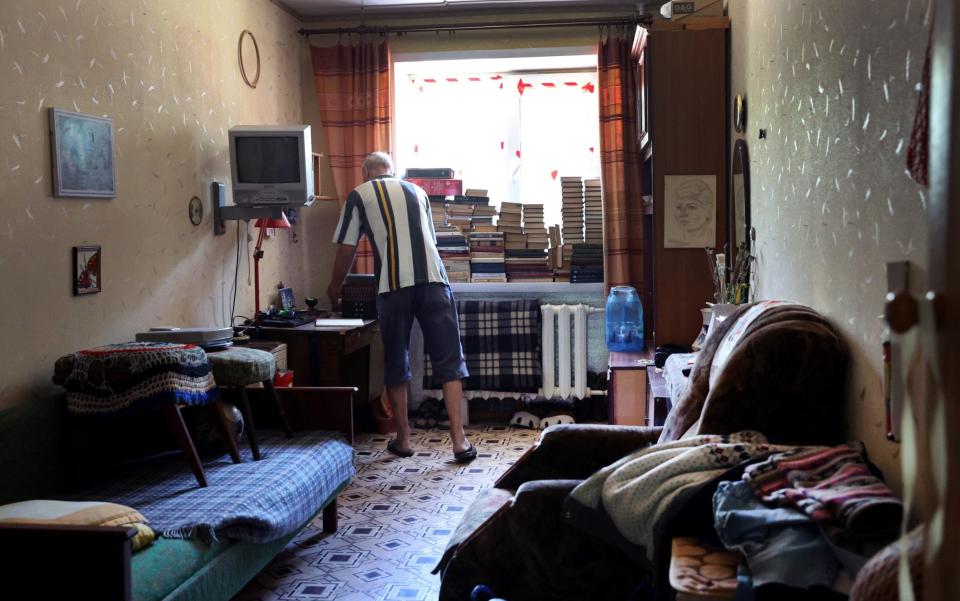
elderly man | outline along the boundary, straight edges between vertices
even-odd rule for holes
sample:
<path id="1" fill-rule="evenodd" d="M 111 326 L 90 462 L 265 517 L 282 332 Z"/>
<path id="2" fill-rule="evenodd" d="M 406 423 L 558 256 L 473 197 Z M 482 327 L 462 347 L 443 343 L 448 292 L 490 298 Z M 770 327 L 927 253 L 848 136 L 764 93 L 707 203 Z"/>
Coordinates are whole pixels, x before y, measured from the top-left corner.
<path id="1" fill-rule="evenodd" d="M 466 463 L 477 456 L 476 448 L 466 439 L 461 412 L 462 390 L 461 380 L 468 375 L 461 348 L 457 310 L 437 248 L 428 196 L 420 187 L 394 177 L 392 161 L 387 153 L 375 152 L 366 157 L 363 164 L 364 183 L 353 190 L 346 200 L 333 240 L 338 246 L 333 272 L 327 292 L 333 306 L 337 306 L 344 279 L 355 258 L 356 249 L 361 233 L 366 234 L 373 249 L 378 286 L 377 307 L 381 334 L 384 344 L 385 384 L 395 418 L 397 437 L 388 443 L 387 450 L 403 458 L 412 455 L 409 437 L 410 431 L 407 413 L 407 384 L 411 378 L 409 363 L 409 338 L 414 317 L 419 322 L 436 380 L 442 383 L 444 401 L 450 421 L 450 432 L 455 460 Z"/>

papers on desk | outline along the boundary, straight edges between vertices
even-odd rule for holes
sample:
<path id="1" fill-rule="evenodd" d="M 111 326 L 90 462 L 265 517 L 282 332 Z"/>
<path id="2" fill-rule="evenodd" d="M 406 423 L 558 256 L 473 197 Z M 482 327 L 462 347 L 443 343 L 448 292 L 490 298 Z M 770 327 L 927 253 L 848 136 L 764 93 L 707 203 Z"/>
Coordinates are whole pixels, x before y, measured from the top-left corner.
<path id="1" fill-rule="evenodd" d="M 326 319 L 317 319 L 314 326 L 321 328 L 346 328 L 359 327 L 363 326 L 364 321 L 361 319 L 324 318 Z"/>

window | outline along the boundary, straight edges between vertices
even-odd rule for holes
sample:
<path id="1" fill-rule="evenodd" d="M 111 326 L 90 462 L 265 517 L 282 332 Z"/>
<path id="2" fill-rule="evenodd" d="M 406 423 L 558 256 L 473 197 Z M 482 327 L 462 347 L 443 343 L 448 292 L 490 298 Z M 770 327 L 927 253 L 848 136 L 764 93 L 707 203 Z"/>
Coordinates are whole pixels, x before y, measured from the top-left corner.
<path id="1" fill-rule="evenodd" d="M 560 224 L 561 206 L 561 176 L 599 177 L 600 173 L 596 55 L 579 56 L 403 62 L 395 63 L 396 160 L 399 174 L 409 167 L 452 167 L 465 188 L 487 189 L 493 205 L 503 202 L 543 203 L 546 224 Z"/>

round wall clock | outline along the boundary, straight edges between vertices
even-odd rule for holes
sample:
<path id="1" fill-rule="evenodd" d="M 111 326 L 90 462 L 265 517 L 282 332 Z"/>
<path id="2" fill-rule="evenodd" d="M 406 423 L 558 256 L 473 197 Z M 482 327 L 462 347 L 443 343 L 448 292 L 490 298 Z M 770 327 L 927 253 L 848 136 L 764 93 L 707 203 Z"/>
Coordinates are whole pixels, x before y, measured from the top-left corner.
<path id="1" fill-rule="evenodd" d="M 736 132 L 743 132 L 745 128 L 746 108 L 744 96 L 737 93 L 734 103 L 734 110 L 733 121 Z"/>
<path id="2" fill-rule="evenodd" d="M 188 208 L 189 218 L 192 224 L 196 226 L 201 223 L 203 216 L 203 207 L 201 199 L 195 196 L 190 199 Z"/>

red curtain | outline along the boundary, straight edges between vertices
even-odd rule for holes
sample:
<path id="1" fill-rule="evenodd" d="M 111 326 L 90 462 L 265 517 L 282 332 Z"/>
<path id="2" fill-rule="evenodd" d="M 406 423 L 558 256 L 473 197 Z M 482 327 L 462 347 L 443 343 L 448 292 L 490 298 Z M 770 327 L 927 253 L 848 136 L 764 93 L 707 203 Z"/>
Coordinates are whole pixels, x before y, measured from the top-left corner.
<path id="1" fill-rule="evenodd" d="M 391 82 L 392 77 L 390 49 L 386 40 L 378 43 L 363 43 L 322 48 L 312 47 L 312 57 L 320 114 L 337 195 L 342 206 L 349 192 L 363 181 L 361 164 L 368 153 L 375 151 L 391 152 L 391 125 L 393 109 L 392 105 Z M 373 273 L 374 262 L 370 245 L 364 236 L 358 247 L 358 255 L 353 270 L 358 273 Z"/>
<path id="2" fill-rule="evenodd" d="M 643 210 L 640 150 L 638 146 L 637 101 L 638 88 L 636 62 L 631 56 L 633 32 L 621 31 L 603 37 L 598 48 L 600 137 L 603 196 L 604 240 L 604 270 L 606 286 L 625 285 L 634 286 L 642 296 L 644 291 L 643 270 Z"/>

